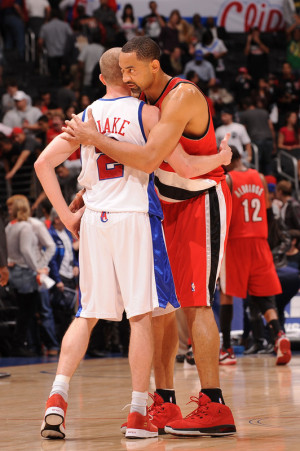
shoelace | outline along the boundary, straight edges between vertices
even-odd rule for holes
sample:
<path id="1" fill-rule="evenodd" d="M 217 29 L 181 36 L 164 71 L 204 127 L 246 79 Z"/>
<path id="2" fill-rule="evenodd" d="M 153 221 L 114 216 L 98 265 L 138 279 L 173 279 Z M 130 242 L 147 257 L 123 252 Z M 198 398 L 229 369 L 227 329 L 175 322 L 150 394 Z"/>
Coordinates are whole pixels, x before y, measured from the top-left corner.
<path id="1" fill-rule="evenodd" d="M 203 416 L 207 415 L 207 412 L 208 408 L 207 404 L 200 404 L 202 396 L 201 394 L 199 397 L 199 398 L 195 396 L 191 396 L 190 399 L 190 400 L 187 404 L 194 402 L 198 404 L 198 407 L 193 411 L 184 418 L 189 418 L 191 419 L 197 417 L 203 418 Z"/>
<path id="2" fill-rule="evenodd" d="M 147 394 L 152 398 L 153 402 L 149 408 L 148 406 L 148 415 L 152 417 L 153 419 L 153 415 L 156 414 L 160 413 L 164 410 L 163 403 L 159 404 L 158 402 L 157 404 L 157 400 L 154 393 L 154 395 L 153 395 L 150 393 Z"/>

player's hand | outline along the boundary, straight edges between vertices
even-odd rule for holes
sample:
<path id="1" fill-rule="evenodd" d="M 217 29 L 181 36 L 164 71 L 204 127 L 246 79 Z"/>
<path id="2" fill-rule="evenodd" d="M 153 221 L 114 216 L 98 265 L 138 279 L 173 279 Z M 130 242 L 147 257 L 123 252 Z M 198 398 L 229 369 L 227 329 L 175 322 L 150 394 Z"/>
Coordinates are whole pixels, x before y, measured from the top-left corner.
<path id="1" fill-rule="evenodd" d="M 81 218 L 84 212 L 85 208 L 85 206 L 79 209 L 79 210 L 72 214 L 71 220 L 70 220 L 64 224 L 69 231 L 78 239 L 79 239 L 79 235 Z"/>
<path id="2" fill-rule="evenodd" d="M 9 278 L 9 271 L 7 267 L 5 266 L 0 268 L 0 286 L 4 287 L 8 282 Z"/>
<path id="3" fill-rule="evenodd" d="M 220 155 L 222 155 L 222 160 L 223 160 L 222 164 L 226 166 L 230 164 L 232 157 L 232 152 L 230 146 L 228 145 L 228 141 L 230 137 L 230 133 L 226 133 L 225 136 L 221 142 L 219 149 L 219 150 Z"/>
<path id="4" fill-rule="evenodd" d="M 81 144 L 88 145 L 93 145 L 94 141 L 93 137 L 95 133 L 98 133 L 97 127 L 93 117 L 91 107 L 87 111 L 88 121 L 84 122 L 76 115 L 72 114 L 72 121 L 67 120 L 65 121 L 66 127 L 62 127 L 62 131 L 66 133 L 62 137 L 62 138 L 72 143 L 76 142 L 80 142 Z"/>
<path id="5" fill-rule="evenodd" d="M 84 187 L 83 189 L 78 192 L 75 197 L 72 201 L 69 206 L 70 211 L 73 213 L 77 212 L 78 210 L 84 206 L 83 193 L 84 195 L 85 189 Z"/>

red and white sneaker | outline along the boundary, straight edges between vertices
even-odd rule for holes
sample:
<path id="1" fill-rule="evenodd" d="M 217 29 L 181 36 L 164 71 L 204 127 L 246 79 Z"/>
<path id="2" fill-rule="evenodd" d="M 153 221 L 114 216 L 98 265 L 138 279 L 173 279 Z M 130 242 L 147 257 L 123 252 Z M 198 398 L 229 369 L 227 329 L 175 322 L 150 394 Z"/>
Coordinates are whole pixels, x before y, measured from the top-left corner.
<path id="1" fill-rule="evenodd" d="M 230 435 L 236 433 L 236 429 L 230 408 L 223 404 L 212 402 L 208 396 L 200 392 L 199 397 L 191 397 L 191 402 L 195 402 L 199 405 L 197 408 L 183 419 L 171 422 L 168 423 L 165 427 L 165 432 L 175 435 L 200 436 L 202 435 L 217 436 Z"/>
<path id="2" fill-rule="evenodd" d="M 291 347 L 289 339 L 287 338 L 283 332 L 280 332 L 277 339 L 275 343 L 275 351 L 277 355 L 276 364 L 277 365 L 284 365 L 288 363 L 291 359 Z"/>
<path id="3" fill-rule="evenodd" d="M 232 348 L 226 348 L 228 349 L 222 348 L 220 349 L 219 360 L 219 364 L 222 365 L 235 365 L 237 362 L 237 360 Z"/>
<path id="4" fill-rule="evenodd" d="M 62 396 L 58 394 L 53 394 L 47 401 L 46 405 L 46 409 L 44 419 L 41 428 L 41 433 L 42 437 L 52 439 L 65 439 L 65 418 L 68 404 L 64 400 Z"/>
<path id="5" fill-rule="evenodd" d="M 149 438 L 158 436 L 158 431 L 157 427 L 152 424 L 149 417 L 148 413 L 144 416 L 137 412 L 130 412 L 127 419 L 127 424 L 125 438 Z"/>
<path id="6" fill-rule="evenodd" d="M 171 403 L 164 402 L 163 398 L 159 394 L 155 392 L 153 396 L 150 392 L 149 395 L 153 400 L 153 404 L 148 408 L 148 413 L 152 424 L 156 426 L 159 434 L 165 434 L 164 428 L 166 424 L 172 421 L 182 419 L 182 416 L 180 408 L 178 405 Z M 121 427 L 121 432 L 124 433 L 126 432 L 127 423 L 123 423 Z"/>

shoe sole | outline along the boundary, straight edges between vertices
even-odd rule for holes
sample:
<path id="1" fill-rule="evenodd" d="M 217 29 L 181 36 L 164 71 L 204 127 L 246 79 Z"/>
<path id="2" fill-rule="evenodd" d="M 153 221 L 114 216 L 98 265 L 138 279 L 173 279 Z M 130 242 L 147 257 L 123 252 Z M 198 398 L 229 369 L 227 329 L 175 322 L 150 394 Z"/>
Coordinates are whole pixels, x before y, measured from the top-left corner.
<path id="1" fill-rule="evenodd" d="M 184 429 L 173 429 L 172 427 L 168 426 L 165 427 L 165 432 L 174 435 L 197 436 L 219 436 L 232 435 L 236 433 L 236 427 L 233 425 L 224 425 L 220 426 L 211 428 L 202 428 L 196 429 L 198 428 Z"/>
<path id="2" fill-rule="evenodd" d="M 127 428 L 126 429 L 125 437 L 128 438 L 139 438 L 143 439 L 144 438 L 148 438 L 157 437 L 158 435 L 158 431 L 153 432 L 141 429 Z"/>
<path id="3" fill-rule="evenodd" d="M 64 417 L 64 412 L 62 409 L 55 407 L 51 407 L 46 410 L 45 417 L 42 426 L 41 430 L 41 434 L 43 438 L 58 439 L 65 439 L 65 430 L 63 425 Z"/>
<path id="4" fill-rule="evenodd" d="M 158 435 L 165 435 L 166 433 L 164 428 L 158 428 Z M 121 427 L 120 429 L 121 433 L 125 435 L 126 433 L 126 429 L 127 431 L 126 425 L 125 427 Z"/>
<path id="5" fill-rule="evenodd" d="M 236 365 L 237 361 L 235 360 L 230 360 L 226 361 L 219 361 L 219 365 Z"/>
<path id="6" fill-rule="evenodd" d="M 284 365 L 288 363 L 291 359 L 290 341 L 286 339 L 281 339 L 281 341 L 280 341 L 277 353 L 276 365 Z"/>

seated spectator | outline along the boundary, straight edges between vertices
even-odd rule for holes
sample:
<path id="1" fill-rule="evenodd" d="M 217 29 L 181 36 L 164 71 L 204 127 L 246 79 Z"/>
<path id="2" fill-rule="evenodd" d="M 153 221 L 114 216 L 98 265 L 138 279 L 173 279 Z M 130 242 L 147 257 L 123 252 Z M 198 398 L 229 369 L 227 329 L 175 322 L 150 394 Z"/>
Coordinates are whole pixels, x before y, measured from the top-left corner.
<path id="1" fill-rule="evenodd" d="M 5 178 L 8 180 L 12 179 L 15 175 L 27 161 L 27 165 L 33 165 L 34 162 L 37 156 L 37 151 L 40 147 L 40 145 L 32 135 L 26 135 L 22 128 L 14 128 L 12 136 L 13 140 L 18 146 L 18 157 L 14 164 L 7 173 Z M 31 176 L 26 182 L 30 184 L 31 180 Z"/>
<path id="2" fill-rule="evenodd" d="M 108 4 L 108 0 L 100 0 L 100 7 L 95 10 L 93 14 L 97 21 L 103 25 L 105 29 L 105 46 L 112 47 L 119 44 L 118 40 L 119 26 L 116 16 L 115 12 L 112 10 Z M 123 46 L 123 41 L 122 44 Z"/>
<path id="3" fill-rule="evenodd" d="M 7 204 L 11 221 L 6 227 L 6 232 L 8 255 L 8 262 L 11 286 L 16 290 L 18 310 L 15 331 L 12 344 L 13 348 L 13 355 L 18 356 L 32 356 L 38 349 L 38 339 L 34 344 L 36 348 L 32 350 L 27 347 L 32 322 L 36 320 L 39 298 L 37 280 L 37 274 L 45 274 L 47 271 L 43 268 L 39 268 L 38 262 L 35 251 L 38 246 L 38 241 L 32 225 L 29 221 L 30 213 L 30 207 L 27 197 L 17 198 L 12 197 L 8 199 Z"/>
<path id="4" fill-rule="evenodd" d="M 259 154 L 259 170 L 265 175 L 270 175 L 272 172 L 272 153 L 276 154 L 276 140 L 275 131 L 267 110 L 260 105 L 260 99 L 258 103 L 254 103 L 251 98 L 246 98 L 242 101 L 243 111 L 239 112 L 239 118 L 241 123 L 245 126 L 251 141 L 257 145 Z"/>
<path id="5" fill-rule="evenodd" d="M 230 133 L 230 137 L 228 142 L 229 146 L 235 146 L 242 157 L 242 162 L 247 165 L 252 159 L 252 153 L 251 140 L 244 125 L 233 121 L 233 109 L 229 107 L 225 107 L 221 112 L 221 120 L 223 125 L 216 128 L 216 134 L 217 146 L 219 146 L 226 133 Z"/>
<path id="6" fill-rule="evenodd" d="M 214 106 L 217 111 L 221 111 L 222 110 L 224 106 L 232 104 L 234 102 L 234 98 L 232 94 L 222 85 L 221 80 L 217 79 L 215 85 L 210 88 L 208 92 L 208 95 L 213 102 Z"/>
<path id="7" fill-rule="evenodd" d="M 160 34 L 161 30 L 166 24 L 166 19 L 158 13 L 157 8 L 157 2 L 155 1 L 150 1 L 149 3 L 149 7 L 151 11 L 151 13 L 143 17 L 141 26 L 143 30 L 145 35 L 156 41 L 157 41 Z"/>
<path id="8" fill-rule="evenodd" d="M 46 89 L 40 93 L 40 95 L 38 99 L 39 105 L 35 102 L 35 106 L 38 106 L 42 113 L 43 114 L 50 116 L 58 112 L 59 108 L 56 103 L 53 99 L 53 95 L 51 91 Z"/>
<path id="9" fill-rule="evenodd" d="M 222 27 L 216 26 L 216 22 L 214 17 L 210 16 L 208 17 L 207 17 L 205 25 L 206 30 L 209 30 L 212 34 L 214 38 L 218 38 L 222 39 L 224 34 L 224 30 Z"/>
<path id="10" fill-rule="evenodd" d="M 299 77 L 300 75 L 300 16 L 298 16 L 298 20 L 290 27 L 288 35 L 287 56 L 287 60 L 290 64 L 294 74 Z"/>
<path id="11" fill-rule="evenodd" d="M 202 19 L 200 15 L 200 14 L 197 13 L 193 15 L 192 20 L 191 39 L 191 43 L 195 45 L 197 43 L 202 41 L 202 37 L 205 30 L 205 29 L 202 23 Z"/>
<path id="12" fill-rule="evenodd" d="M 173 10 L 170 15 L 169 19 L 166 25 L 161 28 L 161 32 L 158 38 L 158 42 L 160 47 L 162 51 L 161 60 L 161 65 L 163 70 L 170 75 L 174 76 L 182 73 L 181 54 L 178 26 L 181 20 L 180 14 L 178 10 Z"/>
<path id="13" fill-rule="evenodd" d="M 215 71 L 211 63 L 205 60 L 202 50 L 196 50 L 194 54 L 194 59 L 190 61 L 185 65 L 184 70 L 184 76 L 186 77 L 188 72 L 193 71 L 199 76 L 199 78 L 203 84 L 203 87 L 205 91 L 214 85 L 216 81 Z"/>
<path id="14" fill-rule="evenodd" d="M 279 129 L 278 136 L 278 148 L 286 151 L 290 153 L 294 157 L 298 160 L 298 176 L 300 176 L 300 129 L 298 125 L 298 118 L 296 112 L 291 111 L 286 114 L 286 118 L 285 125 Z M 289 166 L 285 169 L 289 170 Z"/>
<path id="15" fill-rule="evenodd" d="M 269 80 L 268 78 L 260 78 L 257 83 L 257 87 L 252 90 L 251 92 L 251 96 L 253 100 L 255 103 L 259 100 L 265 107 L 270 112 L 275 101 L 274 91 L 270 85 Z"/>
<path id="16" fill-rule="evenodd" d="M 98 8 L 99 4 L 99 0 L 62 0 L 57 3 L 59 3 L 59 7 L 61 11 L 64 11 L 67 17 L 68 21 L 74 23 L 74 22 L 80 15 L 80 8 L 84 6 L 84 10 L 86 13 L 87 17 L 89 17 L 93 16 L 94 11 Z"/>
<path id="17" fill-rule="evenodd" d="M 180 18 L 180 20 L 178 24 L 177 23 L 177 27 L 179 34 L 179 41 L 182 49 L 187 51 L 188 53 L 188 46 L 192 41 L 192 28 L 190 24 L 182 17 L 180 13 L 179 12 Z"/>
<path id="18" fill-rule="evenodd" d="M 52 117 L 49 122 L 49 127 L 46 133 L 46 145 L 47 145 L 57 136 L 62 133 L 62 128 L 64 125 L 64 115 L 62 114 L 57 113 L 52 116 Z"/>
<path id="19" fill-rule="evenodd" d="M 252 77 L 249 73 L 247 68 L 245 67 L 241 67 L 238 69 L 238 73 L 235 79 L 232 84 L 232 91 L 234 92 L 236 100 L 238 101 L 243 98 L 246 97 L 250 96 L 252 90 L 254 86 L 254 83 Z"/>
<path id="20" fill-rule="evenodd" d="M 128 3 L 124 5 L 124 7 L 122 13 L 118 19 L 120 27 L 124 34 L 127 41 L 139 34 L 139 25 L 138 20 L 134 15 L 133 7 L 132 4 Z"/>
<path id="21" fill-rule="evenodd" d="M 47 134 L 49 127 L 49 119 L 47 115 L 43 115 L 39 118 L 38 123 L 38 127 L 39 127 L 35 135 L 36 140 L 40 143 L 40 147 L 42 150 L 45 146 L 46 148 L 47 138 Z"/>
<path id="22" fill-rule="evenodd" d="M 16 81 L 12 79 L 6 82 L 6 91 L 7 92 L 2 95 L 1 104 L 1 111 L 3 115 L 8 111 L 14 108 L 15 107 L 15 103 L 14 96 L 17 92 L 18 90 L 18 85 Z M 27 105 L 31 106 L 32 100 L 31 102 L 31 98 L 28 94 L 27 97 Z"/>
<path id="23" fill-rule="evenodd" d="M 11 133 L 8 135 L 1 134 L 0 137 L 0 161 L 6 173 L 8 173 L 15 163 L 19 155 L 19 146 L 18 144 L 13 142 L 12 133 L 13 128 L 12 130 L 11 128 Z"/>
<path id="24" fill-rule="evenodd" d="M 222 79 L 225 72 L 225 67 L 224 63 L 223 58 L 228 52 L 228 50 L 225 45 L 223 41 L 217 37 L 214 37 L 212 32 L 210 30 L 206 30 L 203 34 L 201 43 L 196 44 L 195 50 L 202 50 L 205 59 L 213 64 L 216 72 L 217 77 Z"/>
<path id="25" fill-rule="evenodd" d="M 276 188 L 276 198 L 282 202 L 282 206 L 280 210 L 280 216 L 282 219 L 288 230 L 295 229 L 300 231 L 300 203 L 296 199 L 292 197 L 292 185 L 290 181 L 283 180 L 278 182 Z"/>
<path id="26" fill-rule="evenodd" d="M 244 52 L 247 57 L 247 68 L 252 77 L 255 82 L 260 78 L 268 76 L 269 67 L 268 56 L 270 50 L 262 41 L 260 35 L 260 31 L 258 27 L 253 27 L 249 32 L 247 38 L 246 45 L 244 49 Z"/>
<path id="27" fill-rule="evenodd" d="M 12 128 L 17 127 L 22 128 L 25 124 L 27 129 L 31 129 L 31 126 L 36 126 L 39 118 L 42 114 L 41 109 L 28 105 L 28 96 L 25 92 L 21 91 L 17 91 L 13 97 L 15 106 L 4 115 L 3 120 L 3 124 L 8 126 Z"/>
<path id="28" fill-rule="evenodd" d="M 298 81 L 293 72 L 290 63 L 284 61 L 281 72 L 278 78 L 278 86 L 275 92 L 277 98 L 277 102 L 279 114 L 279 126 L 282 126 L 284 123 L 286 113 L 293 111 L 297 111 L 299 108 L 299 103 L 300 93 Z"/>
<path id="29" fill-rule="evenodd" d="M 286 113 L 286 117 L 285 126 L 281 127 L 278 133 L 278 148 L 291 152 L 298 160 L 300 157 L 300 129 L 298 125 L 298 120 L 297 113 L 293 111 Z"/>
<path id="30" fill-rule="evenodd" d="M 56 98 L 56 102 L 58 106 L 61 110 L 65 112 L 68 108 L 72 106 L 74 107 L 76 105 L 76 101 L 77 101 L 74 89 L 74 82 L 72 78 L 68 75 L 67 75 L 63 78 L 62 85 L 59 89 L 58 89 Z"/>

